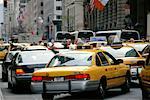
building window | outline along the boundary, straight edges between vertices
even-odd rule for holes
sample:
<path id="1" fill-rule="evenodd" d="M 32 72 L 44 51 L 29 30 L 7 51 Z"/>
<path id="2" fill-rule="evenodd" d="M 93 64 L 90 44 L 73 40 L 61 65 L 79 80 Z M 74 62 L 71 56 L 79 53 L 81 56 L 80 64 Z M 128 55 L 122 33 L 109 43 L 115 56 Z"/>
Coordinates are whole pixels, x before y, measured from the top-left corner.
<path id="1" fill-rule="evenodd" d="M 43 6 L 43 2 L 41 2 L 41 6 Z"/>
<path id="2" fill-rule="evenodd" d="M 62 16 L 58 15 L 57 14 L 56 19 L 62 19 Z"/>
<path id="3" fill-rule="evenodd" d="M 114 21 L 114 27 L 118 26 L 117 25 L 116 21 L 115 23 Z"/>
<path id="4" fill-rule="evenodd" d="M 56 9 L 57 10 L 62 10 L 62 7 L 61 6 L 57 6 Z"/>
<path id="5" fill-rule="evenodd" d="M 112 23 L 110 23 L 110 28 L 112 28 Z"/>
<path id="6" fill-rule="evenodd" d="M 41 10 L 41 14 L 44 14 L 43 10 Z"/>

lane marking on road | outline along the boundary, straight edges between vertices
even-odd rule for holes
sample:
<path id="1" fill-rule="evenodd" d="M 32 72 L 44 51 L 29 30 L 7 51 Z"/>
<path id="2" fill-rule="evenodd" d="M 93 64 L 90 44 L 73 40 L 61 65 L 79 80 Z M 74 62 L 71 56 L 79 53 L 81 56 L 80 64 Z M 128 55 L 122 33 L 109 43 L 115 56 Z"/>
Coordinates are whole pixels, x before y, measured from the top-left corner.
<path id="1" fill-rule="evenodd" d="M 1 89 L 0 90 L 0 100 L 4 100 L 4 99 Z"/>

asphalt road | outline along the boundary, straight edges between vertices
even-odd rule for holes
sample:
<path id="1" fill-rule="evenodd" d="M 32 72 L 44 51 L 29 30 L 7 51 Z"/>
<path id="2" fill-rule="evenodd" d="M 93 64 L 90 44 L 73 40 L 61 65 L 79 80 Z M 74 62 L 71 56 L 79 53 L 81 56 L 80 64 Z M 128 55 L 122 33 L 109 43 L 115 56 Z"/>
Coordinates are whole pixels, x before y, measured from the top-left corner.
<path id="1" fill-rule="evenodd" d="M 42 95 L 37 93 L 35 94 L 25 91 L 20 92 L 22 93 L 16 93 L 18 94 L 13 93 L 10 89 L 7 88 L 7 82 L 3 82 L 0 80 L 0 100 L 42 100 L 41 96 Z M 113 89 L 109 90 L 105 99 L 106 100 L 142 100 L 141 90 L 137 87 L 133 87 L 135 88 L 131 88 L 131 91 L 125 94 L 122 94 L 120 90 L 121 89 Z M 61 94 L 63 95 L 59 95 L 55 96 L 55 100 L 98 100 L 95 96 L 95 95 L 88 94 L 82 95 L 84 94 L 74 95 L 76 96 L 71 96 L 68 94 Z M 0 68 L 0 78 L 1 80 L 1 66 Z"/>

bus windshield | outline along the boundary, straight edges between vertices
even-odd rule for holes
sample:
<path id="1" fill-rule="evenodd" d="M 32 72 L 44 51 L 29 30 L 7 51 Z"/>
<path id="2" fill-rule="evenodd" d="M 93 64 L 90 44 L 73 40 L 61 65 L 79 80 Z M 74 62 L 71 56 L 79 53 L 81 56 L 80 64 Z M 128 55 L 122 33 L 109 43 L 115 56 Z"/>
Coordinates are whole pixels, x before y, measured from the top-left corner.
<path id="1" fill-rule="evenodd" d="M 78 34 L 78 38 L 81 38 L 83 40 L 88 40 L 89 41 L 91 36 L 92 38 L 94 36 L 93 32 L 79 32 Z"/>
<path id="2" fill-rule="evenodd" d="M 138 33 L 136 32 L 122 32 L 121 36 L 121 40 L 130 40 L 132 37 L 134 40 L 138 40 L 139 38 Z"/>
<path id="3" fill-rule="evenodd" d="M 57 33 L 56 40 L 64 40 L 71 39 L 75 39 L 75 36 L 72 35 L 68 33 Z"/>

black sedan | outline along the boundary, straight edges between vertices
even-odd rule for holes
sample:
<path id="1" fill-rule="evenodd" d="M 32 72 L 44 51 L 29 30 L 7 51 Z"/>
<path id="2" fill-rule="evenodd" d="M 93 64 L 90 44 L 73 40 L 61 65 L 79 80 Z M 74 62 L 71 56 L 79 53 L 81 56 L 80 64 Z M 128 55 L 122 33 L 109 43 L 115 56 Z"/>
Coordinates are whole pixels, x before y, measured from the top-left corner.
<path id="1" fill-rule="evenodd" d="M 32 75 L 32 73 L 36 70 L 43 68 L 55 54 L 52 51 L 48 50 L 44 51 L 46 50 L 39 50 L 37 51 L 24 51 L 16 53 L 13 58 L 11 64 L 8 68 L 8 88 L 10 88 L 15 92 L 19 92 L 20 89 L 24 88 L 28 90 L 29 89 Z"/>

